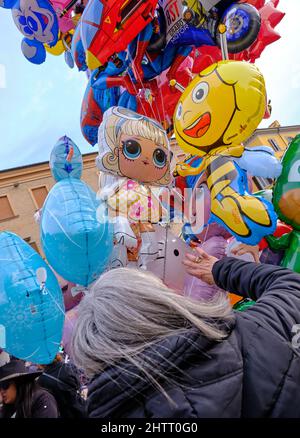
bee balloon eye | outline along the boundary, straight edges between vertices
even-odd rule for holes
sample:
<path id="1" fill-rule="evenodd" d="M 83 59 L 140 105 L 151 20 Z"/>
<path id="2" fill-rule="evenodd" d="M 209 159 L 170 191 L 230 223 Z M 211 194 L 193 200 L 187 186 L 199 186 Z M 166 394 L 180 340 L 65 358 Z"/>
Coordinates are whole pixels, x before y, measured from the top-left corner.
<path id="1" fill-rule="evenodd" d="M 141 147 L 139 143 L 137 141 L 128 139 L 130 140 L 122 141 L 123 148 L 122 150 L 125 157 L 129 159 L 134 159 L 138 158 L 141 154 Z"/>
<path id="2" fill-rule="evenodd" d="M 192 98 L 195 103 L 199 103 L 203 101 L 207 96 L 209 91 L 209 85 L 205 82 L 201 82 L 201 83 L 197 85 L 193 91 L 192 96 Z"/>
<path id="3" fill-rule="evenodd" d="M 182 112 L 182 103 L 180 103 L 177 108 L 176 117 L 178 120 L 181 118 Z"/>
<path id="4" fill-rule="evenodd" d="M 154 164 L 158 167 L 162 168 L 166 165 L 167 157 L 166 153 L 161 149 L 156 149 L 153 154 L 153 158 Z"/>

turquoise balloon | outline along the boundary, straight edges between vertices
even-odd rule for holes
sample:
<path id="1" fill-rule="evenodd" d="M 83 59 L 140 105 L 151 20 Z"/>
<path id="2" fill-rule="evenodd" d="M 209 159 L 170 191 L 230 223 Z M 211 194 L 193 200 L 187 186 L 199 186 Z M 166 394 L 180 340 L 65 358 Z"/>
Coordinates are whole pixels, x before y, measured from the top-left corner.
<path id="1" fill-rule="evenodd" d="M 50 167 L 52 175 L 56 182 L 68 178 L 75 178 L 80 179 L 82 174 L 83 166 L 82 154 L 76 144 L 67 136 L 62 136 L 58 141 L 54 147 L 51 153 L 50 160 Z"/>
<path id="2" fill-rule="evenodd" d="M 0 347 L 5 349 L 8 353 L 21 359 L 41 364 L 48 364 L 52 362 L 59 349 L 62 336 L 65 312 L 62 293 L 58 282 L 52 271 L 39 254 L 18 236 L 9 232 L 1 232 L 0 237 Z"/>
<path id="3" fill-rule="evenodd" d="M 113 228 L 109 221 L 107 216 L 105 203 L 96 199 L 96 195 L 86 183 L 74 178 L 60 180 L 50 191 L 43 207 L 41 221 L 41 240 L 44 252 L 49 263 L 57 273 L 67 280 L 80 285 L 87 286 L 97 279 L 101 273 L 105 270 L 110 258 L 113 246 Z"/>

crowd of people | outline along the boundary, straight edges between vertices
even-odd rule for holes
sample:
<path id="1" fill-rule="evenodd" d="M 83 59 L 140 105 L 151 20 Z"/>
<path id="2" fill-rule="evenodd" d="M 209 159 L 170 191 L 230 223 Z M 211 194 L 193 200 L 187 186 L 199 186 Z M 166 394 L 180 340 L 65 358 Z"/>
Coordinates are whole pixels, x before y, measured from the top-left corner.
<path id="1" fill-rule="evenodd" d="M 0 376 L 1 418 L 183 418 L 300 417 L 300 357 L 297 343 L 293 341 L 300 314 L 300 276 L 292 271 L 271 265 L 247 262 L 228 257 L 219 260 L 198 248 L 195 253 L 186 255 L 184 263 L 189 274 L 210 284 L 217 284 L 219 292 L 209 300 L 196 301 L 171 290 L 152 274 L 141 270 L 121 268 L 104 273 L 82 300 L 72 340 L 72 356 L 69 362 L 60 353 L 50 365 L 36 366 L 1 353 Z M 224 291 L 231 292 L 257 302 L 243 312 L 234 312 Z"/>

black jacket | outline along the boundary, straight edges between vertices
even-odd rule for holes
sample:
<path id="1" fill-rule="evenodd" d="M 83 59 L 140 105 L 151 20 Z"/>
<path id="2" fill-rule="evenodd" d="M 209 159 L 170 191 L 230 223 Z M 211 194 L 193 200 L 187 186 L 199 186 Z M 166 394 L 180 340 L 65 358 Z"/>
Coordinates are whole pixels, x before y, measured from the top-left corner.
<path id="1" fill-rule="evenodd" d="M 89 417 L 104 418 L 140 418 L 253 417 L 300 417 L 300 342 L 297 350 L 297 329 L 296 324 L 300 322 L 300 276 L 288 270 L 273 266 L 245 262 L 232 258 L 224 258 L 215 264 L 213 270 L 214 280 L 222 289 L 257 300 L 256 304 L 243 313 L 236 312 L 236 322 L 228 329 L 228 337 L 222 342 L 213 342 L 203 338 L 195 328 L 188 329 L 185 336 L 169 338 L 164 344 L 157 344 L 156 349 L 160 354 L 160 358 L 153 350 L 148 352 L 148 358 L 153 361 L 153 366 L 158 367 L 171 378 L 168 382 L 161 380 L 161 384 L 166 392 L 175 401 L 176 406 L 170 404 L 161 393 L 146 379 L 141 377 L 138 371 L 127 363 L 122 363 L 121 368 L 111 367 L 93 379 L 89 387 L 88 404 Z M 122 367 L 133 372 L 130 376 L 122 372 Z"/>
<path id="2" fill-rule="evenodd" d="M 86 416 L 85 402 L 80 395 L 80 382 L 78 372 L 74 365 L 66 364 L 63 362 L 56 362 L 47 366 L 39 380 L 39 385 L 51 392 L 55 398 L 58 406 L 60 417 L 65 418 L 81 418 Z"/>
<path id="3" fill-rule="evenodd" d="M 37 386 L 34 390 L 32 396 L 31 409 L 31 413 L 28 418 L 58 418 L 58 410 L 56 402 L 53 396 L 47 391 Z M 0 418 L 24 418 L 24 415 L 21 413 L 22 409 L 19 409 L 17 414 L 14 406 L 8 405 L 5 410 L 4 405 L 0 411 Z"/>
<path id="4" fill-rule="evenodd" d="M 40 388 L 33 394 L 33 398 L 31 412 L 32 418 L 58 418 L 58 409 L 57 404 L 53 396 L 47 391 Z"/>

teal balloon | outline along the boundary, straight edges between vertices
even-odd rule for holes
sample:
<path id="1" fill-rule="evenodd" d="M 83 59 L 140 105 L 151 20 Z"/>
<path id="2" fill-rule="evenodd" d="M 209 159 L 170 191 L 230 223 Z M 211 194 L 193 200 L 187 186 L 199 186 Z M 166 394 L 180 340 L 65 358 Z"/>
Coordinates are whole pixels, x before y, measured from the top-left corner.
<path id="1" fill-rule="evenodd" d="M 41 364 L 48 364 L 52 362 L 58 352 L 62 336 L 65 312 L 62 293 L 58 282 L 52 271 L 37 252 L 17 235 L 9 232 L 1 232 L 0 237 L 0 347 L 4 349 L 10 354 L 18 358 Z"/>
<path id="2" fill-rule="evenodd" d="M 41 241 L 44 252 L 49 263 L 57 273 L 67 280 L 80 285 L 87 286 L 97 279 L 106 268 L 113 248 L 113 228 L 107 216 L 107 208 L 105 203 L 96 199 L 96 195 L 87 184 L 80 180 L 73 178 L 60 180 L 50 191 L 43 207 L 41 221 Z"/>
<path id="3" fill-rule="evenodd" d="M 58 141 L 52 150 L 50 158 L 50 168 L 52 175 L 56 182 L 68 178 L 75 178 L 80 179 L 82 174 L 83 166 L 82 154 L 76 144 L 67 136 L 62 136 Z"/>

